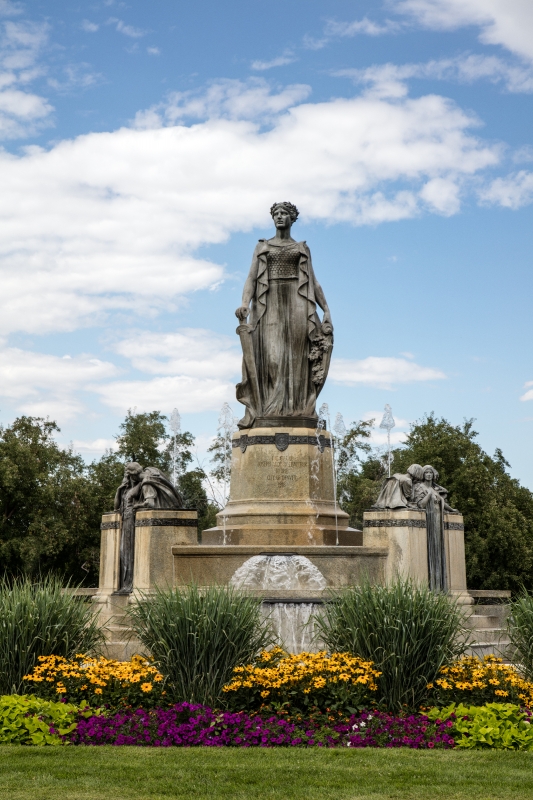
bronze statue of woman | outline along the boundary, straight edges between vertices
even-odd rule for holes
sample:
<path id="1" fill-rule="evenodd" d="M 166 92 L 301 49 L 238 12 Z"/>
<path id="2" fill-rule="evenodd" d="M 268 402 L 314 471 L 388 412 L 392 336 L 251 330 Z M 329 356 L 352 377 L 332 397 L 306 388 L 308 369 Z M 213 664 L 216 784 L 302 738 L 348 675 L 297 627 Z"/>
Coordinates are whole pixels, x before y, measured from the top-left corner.
<path id="1" fill-rule="evenodd" d="M 238 329 L 243 349 L 243 379 L 237 386 L 237 399 L 246 406 L 246 414 L 239 423 L 240 429 L 263 425 L 316 426 L 316 400 L 326 380 L 333 343 L 333 328 L 328 306 L 323 291 L 314 274 L 310 251 L 305 241 L 297 242 L 291 237 L 291 229 L 299 214 L 297 208 L 289 202 L 273 204 L 271 211 L 276 231 L 270 240 L 261 239 L 255 249 L 249 274 L 244 287 L 241 306 L 235 312 L 241 324 Z M 323 310 L 322 321 L 318 316 L 317 305 Z"/>

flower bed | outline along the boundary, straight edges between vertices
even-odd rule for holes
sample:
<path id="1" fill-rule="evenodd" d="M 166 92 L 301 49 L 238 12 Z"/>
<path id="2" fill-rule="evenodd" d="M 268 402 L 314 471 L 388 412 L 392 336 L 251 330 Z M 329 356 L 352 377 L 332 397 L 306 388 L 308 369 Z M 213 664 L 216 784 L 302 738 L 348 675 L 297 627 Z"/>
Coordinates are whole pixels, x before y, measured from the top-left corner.
<path id="1" fill-rule="evenodd" d="M 329 655 L 325 652 L 288 655 L 282 648 L 276 647 L 269 651 L 263 651 L 255 663 L 235 668 L 232 679 L 224 688 L 225 699 L 233 709 L 252 710 L 267 706 L 274 708 L 285 706 L 292 710 L 308 708 L 354 710 L 368 705 L 377 689 L 377 680 L 381 673 L 373 669 L 372 662 L 365 661 L 348 653 L 334 653 Z"/>
<path id="2" fill-rule="evenodd" d="M 39 657 L 39 665 L 23 679 L 33 686 L 33 691 L 41 697 L 52 700 L 63 699 L 79 704 L 84 701 L 93 707 L 107 705 L 113 708 L 123 707 L 137 707 L 152 708 L 161 704 L 163 689 L 163 677 L 156 667 L 141 656 L 133 656 L 129 662 L 123 662 L 101 658 L 92 658 L 80 653 L 73 661 L 57 656 Z"/>
<path id="3" fill-rule="evenodd" d="M 274 746 L 297 747 L 406 747 L 419 749 L 452 748 L 455 742 L 450 734 L 451 721 L 432 721 L 425 715 L 397 717 L 377 712 L 352 715 L 343 720 L 337 715 L 316 714 L 311 717 L 286 718 L 282 715 L 251 715 L 245 712 L 217 712 L 203 706 L 181 703 L 169 709 L 143 710 L 120 712 L 110 717 L 98 716 L 81 720 L 69 740 L 76 744 L 93 745 L 124 745 L 165 747 L 176 746 L 190 747 L 195 746 L 220 747 L 224 746 L 269 748 Z"/>
<path id="4" fill-rule="evenodd" d="M 533 707 L 533 684 L 523 679 L 513 667 L 503 663 L 502 659 L 489 654 L 482 660 L 474 656 L 464 657 L 440 670 L 441 677 L 428 687 L 432 704 L 439 705 L 447 705 L 453 702 L 479 706 L 492 702 L 500 703 L 511 702 L 528 708 Z"/>

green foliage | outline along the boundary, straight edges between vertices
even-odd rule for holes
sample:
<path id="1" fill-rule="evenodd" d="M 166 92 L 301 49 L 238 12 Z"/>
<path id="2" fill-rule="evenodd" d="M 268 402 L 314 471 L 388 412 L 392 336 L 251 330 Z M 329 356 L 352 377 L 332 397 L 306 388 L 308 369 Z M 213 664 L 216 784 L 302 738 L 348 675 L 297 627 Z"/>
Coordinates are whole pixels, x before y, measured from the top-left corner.
<path id="1" fill-rule="evenodd" d="M 81 457 L 59 447 L 53 436 L 60 431 L 55 423 L 44 419 L 22 416 L 9 427 L 0 427 L 0 562 L 2 570 L 9 574 L 23 573 L 34 575 L 54 570 L 62 572 L 80 582 L 97 560 L 99 544 L 99 510 L 95 508 L 93 490 L 85 475 L 85 465 Z"/>
<path id="2" fill-rule="evenodd" d="M 154 594 L 147 596 L 130 609 L 131 622 L 136 634 L 166 679 L 166 688 L 172 700 L 202 703 L 216 707 L 222 696 L 222 688 L 229 680 L 235 666 L 252 661 L 259 651 L 272 643 L 272 633 L 261 623 L 260 600 L 248 597 L 231 587 L 210 587 L 202 589 L 192 585 L 182 589 L 166 590 L 158 589 Z"/>
<path id="3" fill-rule="evenodd" d="M 499 449 L 492 457 L 485 453 L 477 442 L 472 419 L 455 427 L 445 420 L 429 415 L 412 426 L 405 448 L 395 450 L 392 472 L 404 472 L 411 463 L 432 464 L 439 471 L 439 483 L 448 489 L 450 506 L 460 509 L 465 521 L 465 540 L 468 586 L 474 589 L 518 589 L 522 583 L 533 588 L 533 493 L 510 477 L 506 470 L 508 465 Z"/>
<path id="4" fill-rule="evenodd" d="M 371 507 L 377 498 L 384 478 L 386 474 L 384 466 L 381 460 L 376 458 L 368 458 L 358 470 L 348 471 L 340 476 L 337 484 L 339 501 L 342 508 L 350 517 L 350 525 L 358 529 L 363 529 L 363 513 Z"/>
<path id="5" fill-rule="evenodd" d="M 58 702 L 52 702 L 35 697 L 15 695 L 0 696 L 0 744 L 36 745 L 59 745 L 66 744 L 61 737 L 69 734 L 76 728 L 79 715 L 87 717 L 93 715 L 94 711 L 86 710 L 86 704 L 79 706 Z"/>
<path id="6" fill-rule="evenodd" d="M 475 749 L 533 750 L 533 726 L 529 721 L 529 714 L 522 711 L 519 706 L 508 703 L 490 703 L 480 706 L 475 706 L 453 703 L 445 708 L 433 708 L 426 714 L 432 721 L 437 719 L 444 720 L 453 719 L 452 735 L 454 735 L 456 746 L 460 748 Z"/>
<path id="7" fill-rule="evenodd" d="M 365 580 L 361 585 L 347 589 L 337 595 L 338 599 L 324 605 L 324 611 L 316 618 L 320 637 L 331 652 L 349 652 L 373 663 L 374 667 L 382 673 L 379 683 L 380 700 L 389 711 L 396 711 L 405 705 L 417 709 L 428 695 L 427 684 L 435 681 L 441 667 L 461 655 L 466 650 L 464 621 L 457 605 L 445 595 L 432 592 L 427 588 L 406 580 L 398 580 L 386 586 L 376 586 Z"/>
<path id="8" fill-rule="evenodd" d="M 533 681 L 533 596 L 523 588 L 520 593 L 511 603 L 507 627 L 514 659 L 520 666 L 521 671 L 529 681 Z"/>
<path id="9" fill-rule="evenodd" d="M 124 421 L 119 427 L 120 432 L 117 438 L 117 452 L 124 462 L 137 461 L 144 467 L 149 466 L 156 467 L 167 473 L 171 470 L 171 460 L 169 450 L 166 446 L 171 435 L 166 430 L 165 422 L 167 418 L 158 411 L 137 414 L 130 409 Z"/>
<path id="10" fill-rule="evenodd" d="M 62 589 L 62 580 L 47 576 L 41 583 L 32 583 L 28 578 L 9 582 L 5 578 L 0 581 L 0 693 L 19 692 L 23 684 L 23 678 L 33 670 L 39 657 L 53 654 L 66 657 L 74 656 L 78 652 L 88 652 L 97 648 L 102 640 L 102 633 L 96 618 L 97 612 L 92 605 Z"/>

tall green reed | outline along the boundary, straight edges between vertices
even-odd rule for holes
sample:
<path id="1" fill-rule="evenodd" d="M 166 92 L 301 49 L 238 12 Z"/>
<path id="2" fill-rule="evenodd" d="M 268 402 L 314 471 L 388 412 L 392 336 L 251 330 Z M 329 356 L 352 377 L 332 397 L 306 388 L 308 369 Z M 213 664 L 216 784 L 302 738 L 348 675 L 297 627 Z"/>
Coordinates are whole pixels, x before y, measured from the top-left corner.
<path id="1" fill-rule="evenodd" d="M 382 672 L 379 683 L 380 702 L 389 710 L 400 710 L 403 706 L 418 708 L 427 695 L 427 684 L 435 680 L 441 667 L 463 654 L 468 646 L 464 617 L 456 602 L 444 594 L 432 592 L 427 588 L 406 580 L 399 579 L 392 583 L 384 586 L 373 585 L 368 581 L 343 591 L 326 604 L 317 618 L 317 633 L 331 651 L 348 652 L 374 662 L 375 667 Z"/>
<path id="2" fill-rule="evenodd" d="M 92 605 L 64 590 L 60 578 L 47 577 L 36 583 L 28 579 L 0 579 L 0 694 L 20 693 L 23 687 L 23 677 L 31 671 L 37 663 L 39 656 L 57 655 L 69 658 L 80 652 L 96 651 L 104 638 L 97 621 L 97 612 Z M 25 690 L 31 691 L 26 685 Z"/>
<path id="3" fill-rule="evenodd" d="M 145 648 L 153 657 L 166 679 L 166 688 L 172 700 L 202 703 L 217 706 L 223 701 L 222 688 L 230 679 L 235 666 L 252 661 L 259 651 L 273 643 L 272 633 L 261 617 L 260 600 L 245 595 L 231 587 L 204 587 L 191 586 L 170 590 L 156 589 L 153 595 L 146 595 L 129 611 L 133 629 Z"/>
<path id="4" fill-rule="evenodd" d="M 527 680 L 533 681 L 533 596 L 523 589 L 516 598 L 511 601 L 509 616 L 507 622 L 507 628 L 510 641 L 510 651 L 512 655 L 512 660 L 517 663 Z"/>

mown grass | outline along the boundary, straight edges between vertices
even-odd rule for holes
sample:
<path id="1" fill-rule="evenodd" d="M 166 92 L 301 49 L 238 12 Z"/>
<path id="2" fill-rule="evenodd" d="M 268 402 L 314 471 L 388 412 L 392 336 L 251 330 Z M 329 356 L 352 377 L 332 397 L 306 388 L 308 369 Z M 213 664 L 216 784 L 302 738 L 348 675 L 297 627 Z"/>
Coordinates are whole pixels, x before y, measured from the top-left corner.
<path id="1" fill-rule="evenodd" d="M 533 796 L 533 754 L 495 751 L 457 752 L 417 752 L 405 750 L 322 751 L 318 750 L 158 749 L 118 748 L 40 748 L 0 746 L 0 797 L 13 800 L 161 800 L 168 798 L 187 798 L 216 800 L 275 799 L 284 800 L 347 800 L 356 799 L 432 800 L 436 798 L 450 800 L 524 800 Z"/>

